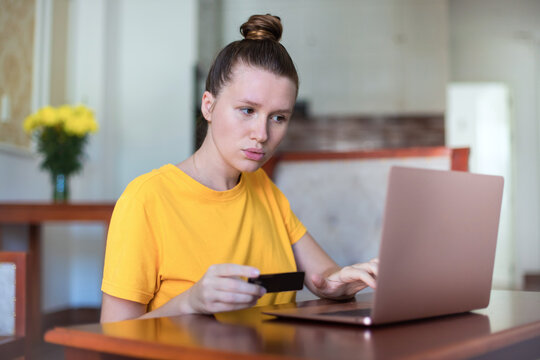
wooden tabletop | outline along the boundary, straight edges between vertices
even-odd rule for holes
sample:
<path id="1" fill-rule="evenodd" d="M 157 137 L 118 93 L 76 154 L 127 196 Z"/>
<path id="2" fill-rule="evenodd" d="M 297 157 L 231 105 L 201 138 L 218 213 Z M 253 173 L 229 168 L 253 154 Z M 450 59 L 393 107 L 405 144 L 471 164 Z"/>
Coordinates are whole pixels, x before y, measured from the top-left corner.
<path id="1" fill-rule="evenodd" d="M 0 203 L 0 223 L 9 224 L 20 224 L 39 223 L 55 221 L 98 221 L 109 222 L 114 208 L 114 203 L 72 203 L 60 204 L 40 202 L 31 203 L 19 202 L 17 203 Z"/>
<path id="2" fill-rule="evenodd" d="M 275 307 L 255 308 L 210 316 L 193 315 L 143 320 L 134 320 L 105 324 L 94 324 L 52 329 L 45 336 L 46 341 L 66 346 L 66 355 L 73 354 L 70 350 L 85 349 L 85 355 L 99 352 L 133 357 L 174 359 L 183 356 L 196 359 L 286 359 L 335 359 L 360 358 L 364 359 L 411 358 L 466 358 L 503 348 L 525 341 L 540 344 L 540 292 L 493 291 L 489 308 L 464 314 L 369 328 L 358 326 L 305 321 L 286 321 L 262 314 L 262 310 Z M 328 300 L 316 300 L 294 304 L 282 305 L 278 307 L 325 305 Z M 362 301 L 362 295 L 357 297 L 357 301 Z"/>

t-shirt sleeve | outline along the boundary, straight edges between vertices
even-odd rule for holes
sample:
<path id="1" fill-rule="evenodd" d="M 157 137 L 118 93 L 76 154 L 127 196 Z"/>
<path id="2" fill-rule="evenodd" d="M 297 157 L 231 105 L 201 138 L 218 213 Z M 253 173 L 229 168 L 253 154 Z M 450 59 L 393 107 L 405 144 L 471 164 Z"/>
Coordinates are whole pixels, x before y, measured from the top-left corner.
<path id="1" fill-rule="evenodd" d="M 118 201 L 115 206 L 111 220 L 107 238 L 102 285 L 102 291 L 112 296 L 140 303 L 147 304 L 154 296 L 158 285 L 159 251 L 148 215 L 142 203 L 137 199 L 124 194 Z"/>
<path id="2" fill-rule="evenodd" d="M 261 172 L 264 179 L 263 181 L 267 183 L 271 190 L 279 208 L 279 210 L 282 215 L 289 237 L 290 243 L 293 244 L 299 240 L 306 234 L 307 230 L 303 224 L 298 218 L 293 211 L 287 198 L 281 191 L 272 181 L 262 169 L 258 170 Z"/>
<path id="3" fill-rule="evenodd" d="M 291 244 L 295 243 L 299 240 L 306 234 L 307 230 L 303 224 L 297 217 L 289 206 L 289 212 L 288 220 L 286 220 L 286 225 L 290 235 Z M 288 201 L 285 197 L 285 199 L 288 204 Z"/>

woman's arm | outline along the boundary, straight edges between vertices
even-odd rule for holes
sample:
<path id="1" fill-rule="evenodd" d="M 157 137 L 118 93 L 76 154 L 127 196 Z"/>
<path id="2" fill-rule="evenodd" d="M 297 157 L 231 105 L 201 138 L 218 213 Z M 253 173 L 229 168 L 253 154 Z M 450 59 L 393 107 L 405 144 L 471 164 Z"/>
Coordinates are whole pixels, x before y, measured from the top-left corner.
<path id="1" fill-rule="evenodd" d="M 366 263 L 361 263 L 340 268 L 316 242 L 310 234 L 306 232 L 304 236 L 292 246 L 298 269 L 306 272 L 305 284 L 313 293 L 321 297 L 336 299 L 343 299 L 352 297 L 359 291 L 368 286 L 375 288 L 376 284 L 377 266 L 378 260 L 374 259 Z"/>
<path id="2" fill-rule="evenodd" d="M 305 284 L 313 294 L 321 296 L 313 282 L 313 276 L 317 276 L 326 277 L 341 269 L 318 244 L 307 231 L 304 236 L 293 245 L 293 250 L 297 266 L 299 271 L 306 271 Z"/>
<path id="3" fill-rule="evenodd" d="M 209 314 L 219 312 L 236 310 L 253 306 L 266 292 L 264 288 L 258 285 L 247 283 L 242 277 L 250 278 L 259 276 L 259 270 L 253 267 L 234 264 L 220 264 L 210 266 L 205 275 L 190 288 L 153 311 L 147 312 L 147 305 L 115 297 L 104 293 L 102 302 L 101 323 L 138 318 L 149 318 L 171 316 L 184 314 L 201 313 Z"/>
<path id="4" fill-rule="evenodd" d="M 147 305 L 136 302 L 115 297 L 105 293 L 103 293 L 102 302 L 102 306 L 100 322 L 102 323 L 119 321 L 138 318 L 143 319 L 147 318 L 171 316 L 182 314 L 192 313 L 184 306 L 187 302 L 185 293 L 181 294 L 157 309 L 146 313 Z"/>
<path id="5" fill-rule="evenodd" d="M 118 321 L 137 318 L 146 313 L 146 305 L 131 301 L 119 298 L 103 293 L 100 322 L 102 323 Z"/>

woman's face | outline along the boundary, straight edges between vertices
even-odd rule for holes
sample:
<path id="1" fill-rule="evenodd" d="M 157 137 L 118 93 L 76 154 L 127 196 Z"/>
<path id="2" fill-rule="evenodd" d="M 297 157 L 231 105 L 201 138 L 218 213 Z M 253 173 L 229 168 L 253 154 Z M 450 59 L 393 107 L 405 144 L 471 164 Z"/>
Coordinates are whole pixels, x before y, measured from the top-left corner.
<path id="1" fill-rule="evenodd" d="M 207 91 L 203 96 L 202 103 L 202 112 L 209 124 L 207 139 L 217 152 L 218 158 L 227 169 L 234 172 L 241 171 L 253 172 L 260 167 L 270 158 L 285 135 L 292 112 L 296 96 L 296 86 L 289 78 L 276 75 L 268 71 L 238 63 L 234 68 L 231 75 L 231 81 L 223 87 L 219 95 L 215 97 Z"/>

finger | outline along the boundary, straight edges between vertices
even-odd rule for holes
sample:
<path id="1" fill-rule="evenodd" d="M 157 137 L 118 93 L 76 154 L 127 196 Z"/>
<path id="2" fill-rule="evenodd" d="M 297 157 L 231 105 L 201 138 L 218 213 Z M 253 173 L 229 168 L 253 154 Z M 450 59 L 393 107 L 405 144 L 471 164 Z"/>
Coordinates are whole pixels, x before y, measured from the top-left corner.
<path id="1" fill-rule="evenodd" d="M 225 291 L 217 291 L 216 293 L 215 302 L 227 304 L 249 304 L 253 302 L 258 300 L 258 296 L 249 295 L 247 294 L 237 293 Z"/>
<path id="2" fill-rule="evenodd" d="M 352 267 L 367 271 L 368 272 L 374 275 L 375 278 L 378 274 L 378 263 L 373 262 L 369 261 L 371 262 L 356 264 L 352 265 Z"/>
<path id="3" fill-rule="evenodd" d="M 259 297 L 265 294 L 266 292 L 265 288 L 256 284 L 252 284 L 240 279 L 234 278 L 220 277 L 216 279 L 216 283 L 215 287 L 217 290 L 224 291 L 240 293 L 251 295 Z"/>
<path id="4" fill-rule="evenodd" d="M 234 264 L 217 264 L 210 266 L 207 272 L 217 276 L 226 277 L 236 276 L 252 278 L 260 275 L 260 271 L 257 268 L 250 266 Z"/>
<path id="5" fill-rule="evenodd" d="M 375 288 L 376 286 L 376 282 L 373 276 L 367 271 L 363 268 L 350 266 L 346 266 L 339 273 L 339 278 L 341 282 L 347 283 L 351 283 L 357 281 L 362 281 L 370 287 Z"/>
<path id="6" fill-rule="evenodd" d="M 344 293 L 345 296 L 353 296 L 357 294 L 360 291 L 366 288 L 368 286 L 363 282 L 359 283 L 356 283 L 358 284 L 351 287 L 350 284 L 347 287 Z"/>
<path id="7" fill-rule="evenodd" d="M 227 303 L 217 302 L 213 304 L 211 311 L 212 313 L 216 313 L 228 311 L 232 311 L 239 310 L 251 307 L 255 305 L 256 301 L 255 302 L 247 303 Z"/>
<path id="8" fill-rule="evenodd" d="M 375 275 L 378 275 L 379 263 L 379 259 L 377 258 L 373 258 L 375 259 L 370 260 L 368 263 L 372 265 L 373 267 L 374 265 L 375 271 Z"/>

